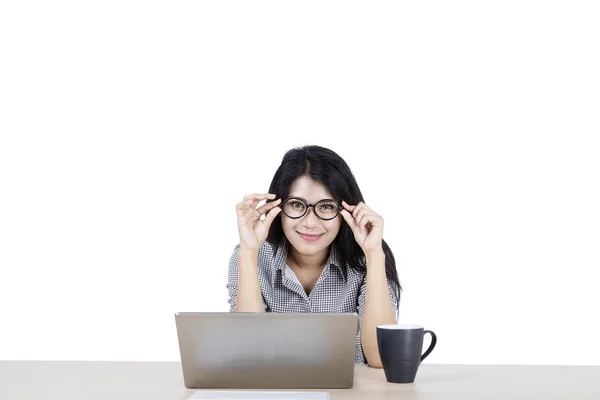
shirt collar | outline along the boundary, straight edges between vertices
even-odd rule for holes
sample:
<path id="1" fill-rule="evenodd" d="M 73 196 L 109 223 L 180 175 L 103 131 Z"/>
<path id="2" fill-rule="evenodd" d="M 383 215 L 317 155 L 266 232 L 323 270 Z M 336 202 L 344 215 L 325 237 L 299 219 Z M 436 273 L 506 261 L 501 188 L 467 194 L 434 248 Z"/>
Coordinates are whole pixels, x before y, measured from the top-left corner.
<path id="1" fill-rule="evenodd" d="M 284 236 L 276 252 L 275 257 L 275 267 L 273 270 L 272 283 L 274 287 L 277 275 L 277 271 L 282 271 L 282 274 L 286 266 L 286 262 L 288 251 L 288 240 Z M 344 281 L 348 279 L 341 265 L 338 249 L 334 243 L 332 243 L 328 260 L 327 264 L 334 267 L 339 269 L 340 274 L 344 277 Z"/>

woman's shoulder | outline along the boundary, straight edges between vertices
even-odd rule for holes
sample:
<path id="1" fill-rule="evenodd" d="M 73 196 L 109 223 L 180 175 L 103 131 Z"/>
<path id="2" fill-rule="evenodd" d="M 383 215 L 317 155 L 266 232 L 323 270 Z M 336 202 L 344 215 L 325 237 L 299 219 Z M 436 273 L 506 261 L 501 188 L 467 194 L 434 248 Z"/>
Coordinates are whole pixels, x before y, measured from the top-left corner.
<path id="1" fill-rule="evenodd" d="M 283 243 L 279 245 L 273 244 L 266 241 L 260 246 L 258 253 L 258 268 L 264 270 L 269 270 L 276 267 L 277 263 L 285 262 L 285 244 Z M 234 249 L 231 258 L 232 263 L 239 264 L 239 256 L 240 244 L 238 243 Z"/>
<path id="2" fill-rule="evenodd" d="M 277 246 L 266 241 L 260 246 L 260 247 L 258 251 L 259 255 L 274 255 L 281 246 Z M 233 255 L 238 255 L 239 253 L 240 247 L 240 243 L 236 244 L 233 250 Z"/>

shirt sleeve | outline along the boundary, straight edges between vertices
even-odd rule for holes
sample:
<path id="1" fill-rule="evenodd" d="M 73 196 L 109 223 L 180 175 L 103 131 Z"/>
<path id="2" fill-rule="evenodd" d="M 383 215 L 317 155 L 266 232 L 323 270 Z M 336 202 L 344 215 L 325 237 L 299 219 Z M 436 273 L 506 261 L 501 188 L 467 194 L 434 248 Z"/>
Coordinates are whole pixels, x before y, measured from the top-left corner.
<path id="1" fill-rule="evenodd" d="M 238 291 L 239 265 L 239 250 L 240 246 L 239 244 L 235 247 L 230 259 L 228 271 L 228 282 L 226 286 L 228 290 L 229 298 L 228 302 L 230 306 L 230 312 L 234 312 L 236 307 Z M 264 309 L 266 310 L 267 306 L 263 296 L 262 300 Z"/>
<path id="2" fill-rule="evenodd" d="M 369 365 L 368 364 L 362 348 L 361 339 L 362 326 L 366 295 L 366 273 L 364 278 L 359 291 L 358 296 L 358 305 L 359 325 L 359 329 L 356 340 L 356 351 L 355 362 Z M 397 299 L 396 294 L 394 290 L 394 282 L 388 278 L 388 291 L 391 302 L 396 319 L 398 318 L 398 312 Z"/>

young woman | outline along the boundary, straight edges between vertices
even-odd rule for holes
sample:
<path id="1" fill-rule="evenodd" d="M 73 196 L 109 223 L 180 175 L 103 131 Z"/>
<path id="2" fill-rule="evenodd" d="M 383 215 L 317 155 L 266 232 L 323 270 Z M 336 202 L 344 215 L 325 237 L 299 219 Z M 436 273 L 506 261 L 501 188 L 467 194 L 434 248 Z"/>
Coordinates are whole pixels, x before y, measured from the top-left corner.
<path id="1" fill-rule="evenodd" d="M 230 260 L 228 281 L 229 301 L 231 312 L 357 312 L 360 320 L 355 361 L 378 368 L 382 368 L 378 350 L 376 332 L 376 325 L 396 324 L 401 289 L 392 252 L 383 239 L 384 219 L 365 204 L 356 180 L 346 162 L 332 150 L 317 146 L 308 146 L 289 150 L 285 155 L 270 185 L 269 193 L 247 195 L 236 207 L 240 243 L 235 248 Z"/>

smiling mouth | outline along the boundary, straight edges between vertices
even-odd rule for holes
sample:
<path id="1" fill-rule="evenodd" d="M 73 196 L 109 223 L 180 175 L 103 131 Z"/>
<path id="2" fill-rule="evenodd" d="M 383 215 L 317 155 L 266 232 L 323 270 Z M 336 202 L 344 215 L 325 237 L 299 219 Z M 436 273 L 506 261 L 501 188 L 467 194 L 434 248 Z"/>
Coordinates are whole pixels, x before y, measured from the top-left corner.
<path id="1" fill-rule="evenodd" d="M 317 235 L 313 235 L 303 234 L 298 232 L 299 236 L 305 240 L 311 242 L 313 242 L 319 239 L 323 234 Z"/>

